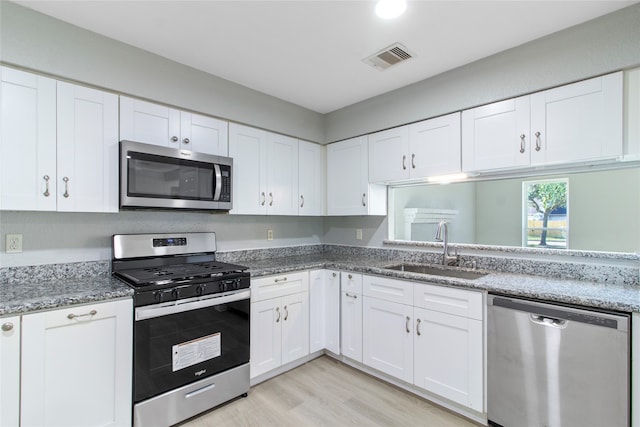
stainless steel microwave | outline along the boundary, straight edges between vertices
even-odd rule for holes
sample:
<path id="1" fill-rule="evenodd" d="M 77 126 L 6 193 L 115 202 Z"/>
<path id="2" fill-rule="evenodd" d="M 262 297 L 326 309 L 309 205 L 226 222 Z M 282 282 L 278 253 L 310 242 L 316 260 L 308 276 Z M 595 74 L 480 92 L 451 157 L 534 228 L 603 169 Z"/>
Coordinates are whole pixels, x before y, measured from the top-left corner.
<path id="1" fill-rule="evenodd" d="M 120 207 L 124 209 L 180 209 L 214 211 L 229 211 L 232 207 L 232 175 L 233 159 L 226 157 L 124 140 L 120 144 Z"/>

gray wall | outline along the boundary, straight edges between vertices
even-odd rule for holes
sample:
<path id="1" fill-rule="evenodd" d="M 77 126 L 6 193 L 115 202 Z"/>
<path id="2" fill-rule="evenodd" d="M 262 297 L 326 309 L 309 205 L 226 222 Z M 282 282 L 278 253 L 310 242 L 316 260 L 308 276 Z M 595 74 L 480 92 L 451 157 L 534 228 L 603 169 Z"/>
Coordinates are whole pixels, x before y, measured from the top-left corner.
<path id="1" fill-rule="evenodd" d="M 326 141 L 332 142 L 452 112 L 618 70 L 636 67 L 640 62 L 640 3 L 605 16 L 534 41 L 411 85 L 352 105 L 328 114 L 326 118 Z M 523 25 L 535 25 L 535 23 L 523 23 Z"/>
<path id="2" fill-rule="evenodd" d="M 88 31 L 6 1 L 0 1 L 0 58 L 2 62 L 50 74 L 56 77 L 94 85 L 119 93 L 123 93 L 263 128 L 314 142 L 324 142 L 324 117 L 320 114 L 231 82 L 182 65 L 159 56 Z"/>

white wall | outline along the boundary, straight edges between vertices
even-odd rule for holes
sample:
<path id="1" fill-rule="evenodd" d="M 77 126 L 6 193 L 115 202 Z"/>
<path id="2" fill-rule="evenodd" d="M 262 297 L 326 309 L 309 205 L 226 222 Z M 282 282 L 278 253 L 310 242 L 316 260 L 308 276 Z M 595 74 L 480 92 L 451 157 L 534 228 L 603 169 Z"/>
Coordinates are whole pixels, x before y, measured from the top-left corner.
<path id="1" fill-rule="evenodd" d="M 618 70 L 631 68 L 640 64 L 640 3 L 627 8 L 458 68 L 388 93 L 363 101 L 328 114 L 326 118 L 326 141 L 332 142 L 452 112 Z M 522 25 L 536 25 L 524 21 Z"/>

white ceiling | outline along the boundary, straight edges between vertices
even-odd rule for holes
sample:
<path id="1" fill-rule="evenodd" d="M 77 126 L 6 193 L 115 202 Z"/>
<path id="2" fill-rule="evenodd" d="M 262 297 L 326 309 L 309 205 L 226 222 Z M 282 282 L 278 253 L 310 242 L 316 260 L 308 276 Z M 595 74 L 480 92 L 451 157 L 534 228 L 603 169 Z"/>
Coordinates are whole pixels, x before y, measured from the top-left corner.
<path id="1" fill-rule="evenodd" d="M 109 37 L 321 113 L 327 113 L 362 100 L 390 91 L 630 5 L 637 1 L 555 1 L 485 1 L 481 0 L 463 1 L 409 1 L 406 13 L 395 20 L 383 21 L 374 15 L 375 2 L 370 0 L 334 1 L 330 0 L 268 1 L 189 1 L 185 0 L 141 1 L 98 0 L 94 1 L 27 1 L 16 3 Z M 402 43 L 416 57 L 382 72 L 366 64 L 361 60 L 396 42 Z"/>

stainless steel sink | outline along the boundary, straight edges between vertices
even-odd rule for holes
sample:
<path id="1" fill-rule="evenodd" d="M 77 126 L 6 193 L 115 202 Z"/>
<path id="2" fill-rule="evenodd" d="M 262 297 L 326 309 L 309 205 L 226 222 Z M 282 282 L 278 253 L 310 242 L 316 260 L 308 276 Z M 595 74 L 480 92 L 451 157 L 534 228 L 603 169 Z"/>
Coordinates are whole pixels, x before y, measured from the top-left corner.
<path id="1" fill-rule="evenodd" d="M 434 275 L 473 280 L 486 276 L 487 273 L 483 273 L 475 271 L 464 270 L 453 267 L 446 267 L 433 265 L 415 264 L 406 264 L 402 263 L 385 267 L 383 268 L 392 270 L 409 272 L 430 275 Z"/>

